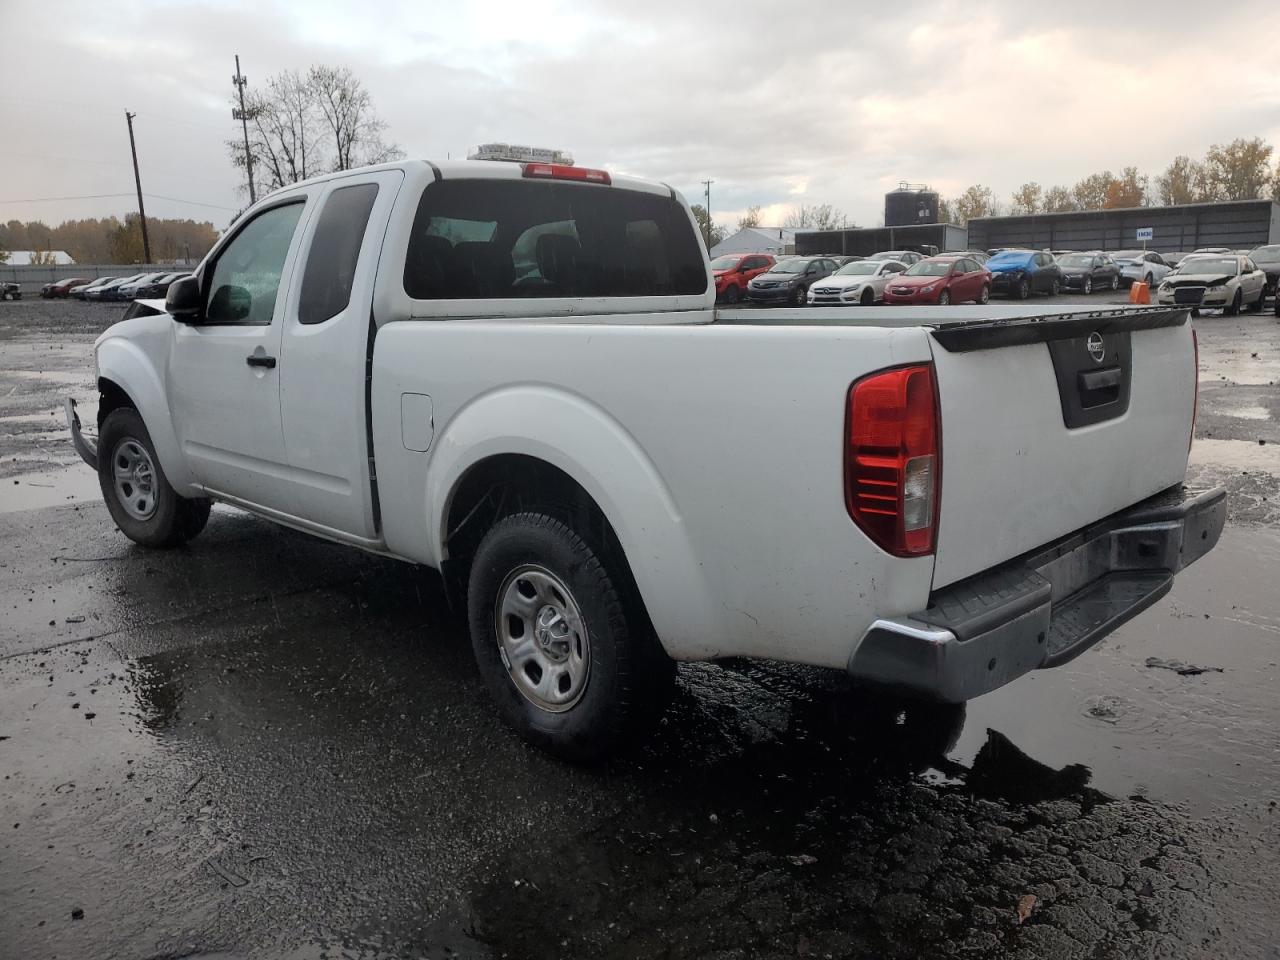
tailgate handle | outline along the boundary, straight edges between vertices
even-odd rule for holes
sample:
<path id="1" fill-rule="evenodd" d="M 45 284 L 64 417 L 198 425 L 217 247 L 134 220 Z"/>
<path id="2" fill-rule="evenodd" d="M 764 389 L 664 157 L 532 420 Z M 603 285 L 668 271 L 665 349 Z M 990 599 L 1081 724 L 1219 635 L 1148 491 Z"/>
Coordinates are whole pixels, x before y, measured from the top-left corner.
<path id="1" fill-rule="evenodd" d="M 1119 399 L 1122 374 L 1120 366 L 1114 366 L 1109 368 L 1080 372 L 1078 378 L 1081 406 L 1085 408 L 1095 407 L 1114 402 Z"/>

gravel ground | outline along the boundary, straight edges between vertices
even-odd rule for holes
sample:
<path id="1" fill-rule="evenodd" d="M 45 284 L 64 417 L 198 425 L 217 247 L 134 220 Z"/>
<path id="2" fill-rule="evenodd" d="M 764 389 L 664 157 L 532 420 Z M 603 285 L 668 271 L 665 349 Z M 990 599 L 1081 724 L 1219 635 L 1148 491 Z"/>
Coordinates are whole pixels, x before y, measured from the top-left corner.
<path id="1" fill-rule="evenodd" d="M 0 605 L 0 828 L 0 952 L 25 957 L 1053 957 L 1280 957 L 1275 891 L 1280 878 L 1280 759 L 1278 529 L 1280 323 L 1270 316 L 1198 320 L 1203 384 L 1191 475 L 1232 489 L 1231 520 L 1218 549 L 1182 575 L 1170 596 L 1071 665 L 1026 677 L 961 709 L 922 708 L 854 694 L 827 672 L 752 663 L 682 666 L 677 699 L 651 742 L 599 769 L 569 768 L 522 746 L 496 720 L 472 666 L 465 628 L 430 574 L 323 543 L 221 507 L 191 547 L 161 555 L 132 548 L 111 526 L 91 474 L 76 462 L 62 431 L 58 399 L 69 392 L 92 412 L 91 343 L 120 307 L 25 301 L 0 304 Z"/>

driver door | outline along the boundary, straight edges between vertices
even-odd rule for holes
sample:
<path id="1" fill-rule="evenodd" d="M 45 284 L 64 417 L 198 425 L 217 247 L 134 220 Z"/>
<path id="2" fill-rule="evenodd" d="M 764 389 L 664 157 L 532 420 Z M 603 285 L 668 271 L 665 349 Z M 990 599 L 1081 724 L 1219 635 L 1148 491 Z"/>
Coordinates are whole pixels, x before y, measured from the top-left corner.
<path id="1" fill-rule="evenodd" d="M 222 498 L 293 514 L 281 417 L 278 359 L 280 351 L 287 290 L 294 272 L 302 226 L 309 211 L 308 194 L 298 193 L 282 199 L 241 224 L 201 272 L 203 306 L 198 324 L 175 323 L 167 375 L 167 386 L 175 431 L 195 478 L 208 491 Z"/>

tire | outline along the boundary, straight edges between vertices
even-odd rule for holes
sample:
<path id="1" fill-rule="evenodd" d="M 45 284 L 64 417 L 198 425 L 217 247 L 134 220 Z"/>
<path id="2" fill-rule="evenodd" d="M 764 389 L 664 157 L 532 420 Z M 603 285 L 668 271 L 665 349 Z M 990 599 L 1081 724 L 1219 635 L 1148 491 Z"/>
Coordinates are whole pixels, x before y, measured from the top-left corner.
<path id="1" fill-rule="evenodd" d="M 806 305 L 807 297 L 807 289 L 801 285 L 798 284 L 794 293 L 791 298 L 791 303 L 793 306 L 802 307 Z"/>
<path id="2" fill-rule="evenodd" d="M 730 305 L 735 305 L 741 300 L 741 291 L 738 285 L 734 284 L 729 284 L 724 291 L 724 302 Z"/>
<path id="3" fill-rule="evenodd" d="M 1229 316 L 1236 316 L 1241 312 L 1242 304 L 1242 290 L 1238 289 L 1230 305 L 1224 308 L 1224 315 Z"/>
<path id="4" fill-rule="evenodd" d="M 950 291 L 945 289 L 938 294 L 937 305 L 943 306 L 950 305 L 951 301 Z"/>
<path id="5" fill-rule="evenodd" d="M 167 480 L 142 417 L 133 408 L 117 408 L 106 417 L 99 431 L 98 477 L 105 502 L 118 529 L 137 544 L 155 548 L 171 548 L 190 541 L 203 530 L 209 518 L 211 503 L 207 498 L 190 499 L 179 496 Z"/>
<path id="6" fill-rule="evenodd" d="M 1049 295 L 1055 297 L 1060 294 L 1061 286 L 1060 280 L 1055 277 L 1052 281 L 1050 286 Z"/>
<path id="7" fill-rule="evenodd" d="M 1091 295 L 1093 291 L 1093 284 L 1091 276 L 1086 275 L 1083 280 L 1082 289 L 1083 294 L 1087 295 Z"/>
<path id="8" fill-rule="evenodd" d="M 978 301 L 977 302 L 981 305 L 985 305 L 989 303 L 990 299 L 990 285 L 984 284 L 981 289 Z"/>
<path id="9" fill-rule="evenodd" d="M 1031 294 L 1031 289 L 1029 281 L 1027 279 L 1023 279 L 1019 284 L 1017 291 L 1017 295 L 1018 299 L 1025 300 L 1029 298 Z"/>
<path id="10" fill-rule="evenodd" d="M 1258 298 L 1252 307 L 1252 311 L 1259 314 L 1263 313 L 1263 307 L 1266 294 L 1265 289 L 1260 290 Z"/>
<path id="11" fill-rule="evenodd" d="M 875 302 L 875 297 L 873 291 L 869 288 L 864 290 L 860 297 L 860 304 L 863 306 L 873 306 Z"/>
<path id="12" fill-rule="evenodd" d="M 666 706 L 674 684 L 674 664 L 660 648 L 622 558 L 591 544 L 567 524 L 543 511 L 515 513 L 497 522 L 482 539 L 472 563 L 468 587 L 468 610 L 473 648 L 479 671 L 504 720 L 529 743 L 575 763 L 596 761 L 634 741 L 634 734 Z"/>
<path id="13" fill-rule="evenodd" d="M 1118 290 L 1120 285 L 1119 279 L 1118 275 L 1113 275 L 1111 280 L 1110 289 L 1113 292 Z"/>

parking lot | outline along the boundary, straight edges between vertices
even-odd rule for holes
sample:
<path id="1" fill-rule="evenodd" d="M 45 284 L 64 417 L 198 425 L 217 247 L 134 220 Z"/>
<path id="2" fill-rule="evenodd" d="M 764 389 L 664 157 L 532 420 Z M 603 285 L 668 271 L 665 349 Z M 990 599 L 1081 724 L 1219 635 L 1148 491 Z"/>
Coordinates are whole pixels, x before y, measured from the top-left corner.
<path id="1" fill-rule="evenodd" d="M 1190 479 L 1230 489 L 1229 523 L 1218 549 L 1180 575 L 1170 596 L 1065 668 L 1032 674 L 962 708 L 921 707 L 856 697 L 828 673 L 755 662 L 681 666 L 677 699 L 652 743 L 598 769 L 571 768 L 521 744 L 497 719 L 476 676 L 463 613 L 449 608 L 435 575 L 308 538 L 219 506 L 203 538 L 174 553 L 145 553 L 118 534 L 63 430 L 60 399 L 71 394 L 93 421 L 92 339 L 121 313 L 121 305 L 29 300 L 0 303 L 0 604 L 0 804 L 6 812 L 0 851 L 0 954 L 22 957 L 704 957 L 1280 957 L 1275 891 L 1280 877 L 1280 426 L 1280 321 L 1270 314 L 1198 319 L 1202 387 Z M 1062 304 L 1108 304 L 1111 293 L 1056 298 Z"/>

